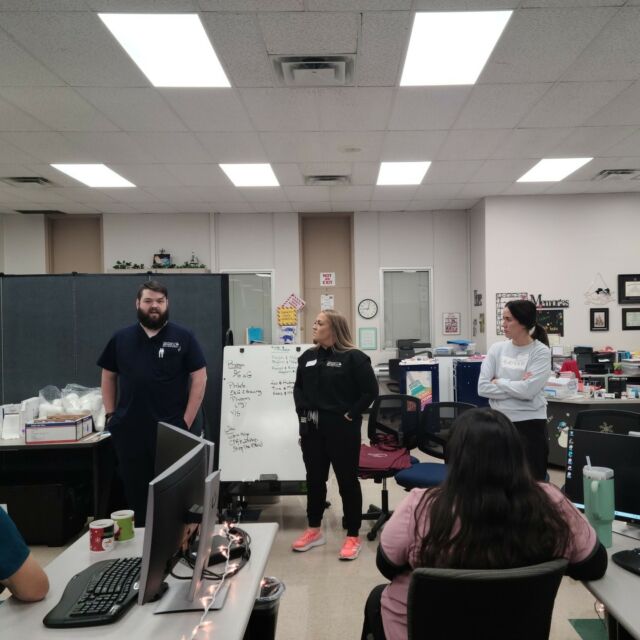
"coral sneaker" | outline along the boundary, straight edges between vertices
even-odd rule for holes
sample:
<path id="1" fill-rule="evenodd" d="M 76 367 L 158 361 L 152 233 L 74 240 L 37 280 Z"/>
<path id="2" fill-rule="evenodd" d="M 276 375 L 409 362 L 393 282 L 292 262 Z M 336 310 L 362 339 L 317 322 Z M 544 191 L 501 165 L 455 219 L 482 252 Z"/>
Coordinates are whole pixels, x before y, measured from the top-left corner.
<path id="1" fill-rule="evenodd" d="M 295 540 L 292 546 L 292 551 L 304 552 L 316 546 L 324 545 L 326 542 L 322 530 L 307 529 L 299 538 Z"/>
<path id="2" fill-rule="evenodd" d="M 356 536 L 348 536 L 345 540 L 341 549 L 339 556 L 339 560 L 354 560 L 358 557 L 361 547 L 360 538 Z"/>

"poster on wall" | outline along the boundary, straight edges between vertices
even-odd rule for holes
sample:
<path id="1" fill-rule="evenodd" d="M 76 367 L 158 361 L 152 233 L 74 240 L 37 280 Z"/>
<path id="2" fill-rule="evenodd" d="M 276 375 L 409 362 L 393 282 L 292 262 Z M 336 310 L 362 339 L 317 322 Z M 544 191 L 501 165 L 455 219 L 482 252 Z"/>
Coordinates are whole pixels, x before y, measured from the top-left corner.
<path id="1" fill-rule="evenodd" d="M 334 310 L 335 298 L 333 294 L 321 294 L 320 299 L 320 311 L 330 310 Z"/>
<path id="2" fill-rule="evenodd" d="M 537 314 L 537 320 L 539 324 L 543 326 L 547 334 L 553 334 L 561 336 L 564 336 L 564 324 L 563 309 L 538 309 Z"/>
<path id="3" fill-rule="evenodd" d="M 504 335 L 502 327 L 502 313 L 504 308 L 507 303 L 514 300 L 527 299 L 529 297 L 527 292 L 517 292 L 513 293 L 496 293 L 496 335 Z"/>
<path id="4" fill-rule="evenodd" d="M 443 335 L 460 335 L 461 331 L 460 327 L 461 323 L 461 314 L 458 312 L 447 312 L 443 314 Z"/>

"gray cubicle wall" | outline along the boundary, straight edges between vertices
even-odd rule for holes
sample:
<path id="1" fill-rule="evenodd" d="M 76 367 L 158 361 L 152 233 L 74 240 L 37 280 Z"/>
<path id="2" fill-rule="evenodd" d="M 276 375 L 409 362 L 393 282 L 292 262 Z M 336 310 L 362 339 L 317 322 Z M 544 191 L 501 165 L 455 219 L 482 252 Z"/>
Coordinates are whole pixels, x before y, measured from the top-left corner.
<path id="1" fill-rule="evenodd" d="M 88 386 L 100 386 L 100 371 L 95 363 L 111 335 L 119 328 L 136 322 L 135 302 L 138 286 L 150 277 L 161 281 L 169 290 L 171 320 L 192 329 L 202 346 L 207 361 L 208 383 L 203 407 L 206 419 L 206 435 L 215 442 L 219 442 L 219 426 L 224 335 L 229 326 L 228 291 L 228 276 L 217 274 L 152 274 L 71 274 L 67 275 L 0 276 L 0 399 L 2 403 L 15 402 L 36 394 L 42 387 L 51 384 L 61 387 L 72 382 Z"/>

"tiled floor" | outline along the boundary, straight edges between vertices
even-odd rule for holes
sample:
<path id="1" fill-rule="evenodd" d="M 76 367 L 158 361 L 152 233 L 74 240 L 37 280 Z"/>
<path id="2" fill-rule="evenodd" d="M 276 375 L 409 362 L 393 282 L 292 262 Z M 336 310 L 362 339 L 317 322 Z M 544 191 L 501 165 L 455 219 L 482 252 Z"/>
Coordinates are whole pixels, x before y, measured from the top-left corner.
<path id="1" fill-rule="evenodd" d="M 290 550 L 291 543 L 306 525 L 304 496 L 286 496 L 250 506 L 263 509 L 259 520 L 277 522 L 280 528 L 269 559 L 266 573 L 284 580 L 286 591 L 280 602 L 277 630 L 277 640 L 326 640 L 358 639 L 360 635 L 364 602 L 372 587 L 385 581 L 374 566 L 377 541 L 370 542 L 362 535 L 363 548 L 359 558 L 352 562 L 339 561 L 337 555 L 344 536 L 341 524 L 341 504 L 334 477 L 329 482 L 329 499 L 332 505 L 326 513 L 323 523 L 327 544 L 304 553 L 295 553 Z M 568 621 L 569 618 L 595 618 L 594 599 L 580 583 L 565 577 L 556 600 L 551 635 L 551 640 L 575 640 L 579 638 Z M 381 486 L 365 480 L 362 484 L 365 504 L 379 504 Z M 34 554 L 44 565 L 61 552 L 62 548 L 34 547 Z M 396 505 L 405 493 L 391 480 L 389 484 L 391 506 Z M 551 480 L 557 484 L 562 483 L 562 473 L 551 470 Z M 365 522 L 362 529 L 365 534 L 371 524 Z"/>

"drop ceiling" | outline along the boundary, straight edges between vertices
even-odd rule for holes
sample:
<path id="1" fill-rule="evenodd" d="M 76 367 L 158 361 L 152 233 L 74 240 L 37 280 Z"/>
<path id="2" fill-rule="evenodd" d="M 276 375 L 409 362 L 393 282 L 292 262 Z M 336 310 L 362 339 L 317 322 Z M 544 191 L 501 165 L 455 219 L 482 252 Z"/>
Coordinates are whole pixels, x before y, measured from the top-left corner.
<path id="1" fill-rule="evenodd" d="M 42 176 L 54 186 L 13 186 L 0 182 L 0 214 L 29 209 L 56 209 L 72 214 L 127 213 L 363 211 L 414 211 L 470 208 L 483 197 L 498 195 L 606 193 L 640 191 L 640 180 L 591 180 L 604 169 L 640 169 L 640 0 L 203 0 L 0 0 L 0 176 Z M 198 12 L 231 83 L 231 89 L 155 89 L 108 32 L 96 13 L 98 12 Z M 415 10 L 454 10 L 512 9 L 514 13 L 475 86 L 399 88 L 399 79 Z M 273 56 L 355 56 L 352 87 L 283 88 L 273 67 Z M 137 186 L 133 189 L 91 189 L 49 167 L 49 163 L 104 163 Z M 593 161 L 559 183 L 515 183 L 542 157 L 594 157 Z M 235 188 L 217 163 L 271 163 L 281 186 L 272 188 Z M 432 161 L 422 185 L 380 187 L 375 184 L 380 161 Z M 307 175 L 349 175 L 350 183 L 337 186 L 306 186 Z"/>

